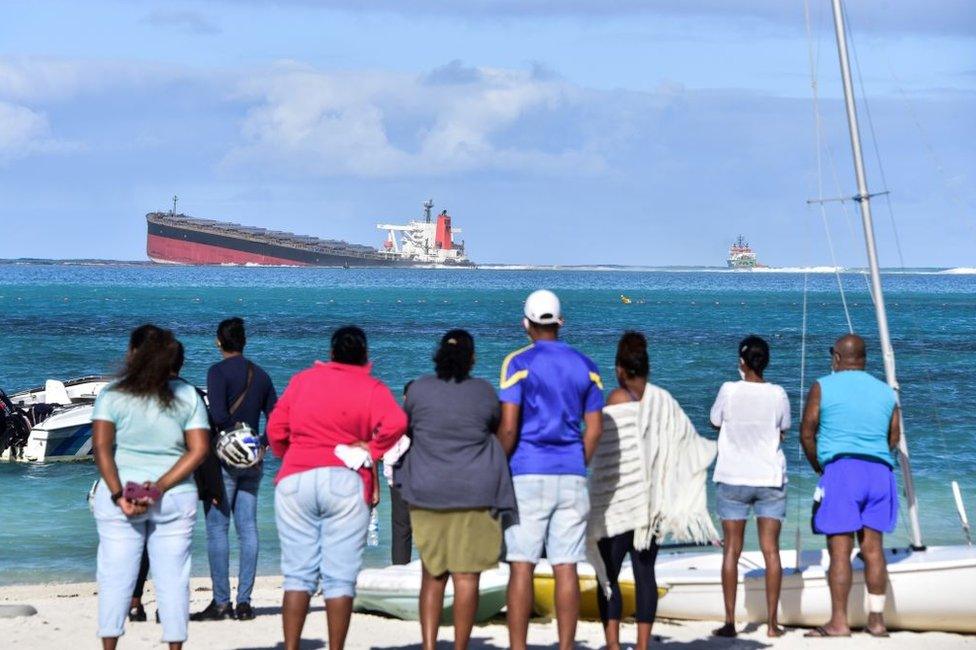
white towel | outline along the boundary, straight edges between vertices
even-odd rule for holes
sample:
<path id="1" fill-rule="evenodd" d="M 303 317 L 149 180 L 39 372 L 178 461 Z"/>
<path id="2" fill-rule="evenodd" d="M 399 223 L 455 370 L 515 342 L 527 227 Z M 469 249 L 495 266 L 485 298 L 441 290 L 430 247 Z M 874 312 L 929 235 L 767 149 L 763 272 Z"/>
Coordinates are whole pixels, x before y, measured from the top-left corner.
<path id="1" fill-rule="evenodd" d="M 383 463 L 383 473 L 389 485 L 393 486 L 393 474 L 394 466 L 398 464 L 409 449 L 411 444 L 411 440 L 409 436 L 403 435 L 384 455 L 382 459 Z"/>
<path id="2" fill-rule="evenodd" d="M 360 447 L 341 444 L 335 447 L 334 451 L 336 456 L 350 469 L 356 471 L 363 467 L 372 468 L 372 461 L 368 451 Z"/>
<path id="3" fill-rule="evenodd" d="M 597 540 L 633 530 L 635 548 L 648 549 L 652 539 L 702 543 L 714 541 L 719 538 L 707 509 L 707 469 L 716 456 L 716 443 L 700 436 L 676 400 L 664 389 L 648 384 L 640 401 L 609 406 L 604 409 L 604 432 L 591 464 L 590 488 L 591 508 L 587 534 L 587 555 L 602 585 L 607 588 L 606 571 L 596 545 Z"/>

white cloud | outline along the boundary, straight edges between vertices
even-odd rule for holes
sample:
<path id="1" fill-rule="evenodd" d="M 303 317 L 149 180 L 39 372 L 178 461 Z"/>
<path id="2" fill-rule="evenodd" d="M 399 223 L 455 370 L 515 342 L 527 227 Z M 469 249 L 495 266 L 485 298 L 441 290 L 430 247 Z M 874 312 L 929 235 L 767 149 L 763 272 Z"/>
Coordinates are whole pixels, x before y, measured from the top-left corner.
<path id="1" fill-rule="evenodd" d="M 185 80 L 193 76 L 202 77 L 203 73 L 189 71 L 178 67 L 143 62 L 70 60 L 34 57 L 0 58 L 0 99 L 25 103 L 59 101 L 74 98 L 83 93 L 92 93 L 114 88 L 137 89 L 141 87 L 152 87 L 177 80 Z"/>
<path id="2" fill-rule="evenodd" d="M 49 121 L 44 115 L 21 105 L 0 101 L 0 163 L 39 152 L 62 150 L 73 145 L 51 139 Z"/>
<path id="3" fill-rule="evenodd" d="M 224 161 L 227 167 L 256 166 L 312 175 L 383 177 L 493 171 L 548 173 L 590 173 L 602 169 L 603 161 L 583 144 L 553 149 L 521 141 L 510 133 L 526 116 L 555 113 L 580 101 L 579 89 L 556 78 L 542 78 L 531 71 L 465 68 L 453 62 L 431 74 L 421 76 L 388 72 L 324 72 L 287 63 L 241 82 L 240 97 L 257 104 L 248 111 L 242 127 L 246 143 L 234 149 Z"/>

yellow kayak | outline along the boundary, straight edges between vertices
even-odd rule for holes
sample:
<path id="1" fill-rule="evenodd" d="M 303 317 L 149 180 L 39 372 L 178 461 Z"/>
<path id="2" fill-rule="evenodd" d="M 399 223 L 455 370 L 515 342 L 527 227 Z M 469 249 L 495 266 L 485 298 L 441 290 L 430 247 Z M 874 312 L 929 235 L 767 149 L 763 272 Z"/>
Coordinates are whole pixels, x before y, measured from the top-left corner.
<path id="1" fill-rule="evenodd" d="M 555 582 L 551 567 L 542 561 L 536 568 L 533 582 L 534 590 L 534 609 L 537 615 L 555 618 Z M 598 586 L 593 566 L 587 563 L 579 563 L 578 570 L 581 595 L 580 610 L 580 620 L 600 620 L 597 600 L 597 592 Z M 632 569 L 627 564 L 622 570 L 618 580 L 623 600 L 623 618 L 633 616 L 636 610 L 635 587 Z M 666 589 L 658 587 L 658 598 L 664 597 Z"/>

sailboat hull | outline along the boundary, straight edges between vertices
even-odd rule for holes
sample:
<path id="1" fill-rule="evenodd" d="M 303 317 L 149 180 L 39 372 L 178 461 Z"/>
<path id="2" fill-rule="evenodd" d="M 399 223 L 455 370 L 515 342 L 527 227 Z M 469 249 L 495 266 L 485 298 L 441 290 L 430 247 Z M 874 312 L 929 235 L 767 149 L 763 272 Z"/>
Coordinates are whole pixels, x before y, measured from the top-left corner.
<path id="1" fill-rule="evenodd" d="M 886 622 L 891 629 L 976 632 L 976 548 L 965 546 L 947 546 L 918 551 L 906 549 L 887 549 L 889 584 L 885 615 Z M 659 584 L 667 590 L 667 596 L 659 602 L 658 616 L 665 618 L 720 621 L 725 619 L 720 575 L 721 555 L 717 553 L 663 554 L 656 565 Z M 826 575 L 830 560 L 825 550 L 802 552 L 798 570 L 795 551 L 781 551 L 781 560 L 784 570 L 778 621 L 786 625 L 809 626 L 823 625 L 830 617 L 830 598 Z M 746 552 L 740 561 L 740 579 L 737 598 L 736 620 L 742 622 L 765 623 L 766 614 L 763 560 L 760 552 Z M 867 618 L 866 595 L 862 562 L 856 558 L 848 614 L 852 627 L 864 627 Z"/>

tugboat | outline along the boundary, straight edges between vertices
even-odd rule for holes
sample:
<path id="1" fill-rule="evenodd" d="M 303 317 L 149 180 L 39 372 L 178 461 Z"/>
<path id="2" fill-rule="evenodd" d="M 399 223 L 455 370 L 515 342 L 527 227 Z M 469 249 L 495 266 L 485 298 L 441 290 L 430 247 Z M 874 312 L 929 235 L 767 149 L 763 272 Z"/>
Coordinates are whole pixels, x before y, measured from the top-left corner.
<path id="1" fill-rule="evenodd" d="M 757 255 L 740 234 L 737 239 L 730 247 L 727 262 L 728 268 L 733 269 L 751 269 L 760 266 L 758 262 Z"/>

